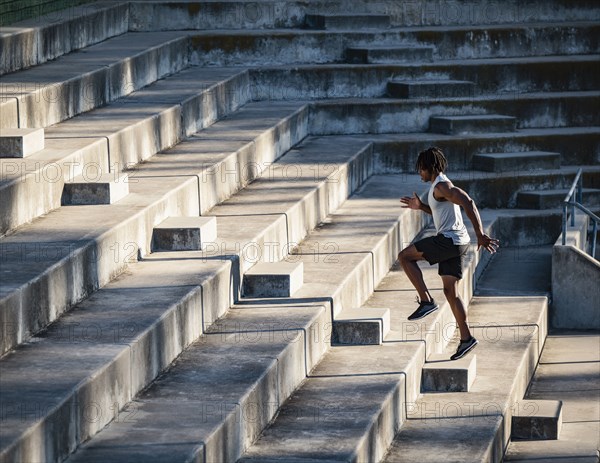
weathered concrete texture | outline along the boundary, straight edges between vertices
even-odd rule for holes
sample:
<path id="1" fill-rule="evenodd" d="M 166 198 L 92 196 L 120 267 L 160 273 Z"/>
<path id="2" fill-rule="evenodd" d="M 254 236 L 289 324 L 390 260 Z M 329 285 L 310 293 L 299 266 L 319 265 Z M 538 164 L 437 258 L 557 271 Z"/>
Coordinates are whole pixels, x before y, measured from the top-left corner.
<path id="1" fill-rule="evenodd" d="M 517 121 L 514 117 L 498 115 L 492 115 L 481 114 L 477 115 L 451 116 L 432 116 L 429 120 L 429 131 L 434 132 L 452 135 L 462 135 L 471 133 L 492 132 L 510 132 L 516 130 Z"/>
<path id="2" fill-rule="evenodd" d="M 370 308 L 366 309 L 347 309 L 336 315 L 332 329 L 332 344 L 349 345 L 380 345 L 390 330 L 390 310 L 387 308 Z"/>
<path id="3" fill-rule="evenodd" d="M 0 160 L 3 212 L 1 234 L 59 206 L 64 182 L 83 173 L 90 175 L 123 170 L 154 154 L 159 150 L 170 146 L 189 132 L 208 125 L 233 111 L 245 101 L 244 93 L 246 74 L 236 71 L 192 70 L 176 75 L 166 86 L 164 81 L 133 95 L 110 106 L 77 117 L 49 129 L 46 144 L 48 148 L 24 163 Z M 262 145 L 267 152 L 274 142 L 268 136 Z M 23 205 L 17 211 L 12 204 Z M 39 201 L 27 200 L 31 197 L 38 197 Z M 284 139 L 287 131 L 281 130 Z M 160 100 L 167 103 L 153 103 Z M 10 178 L 11 183 L 3 183 Z"/>
<path id="4" fill-rule="evenodd" d="M 216 217 L 202 217 L 171 217 L 162 222 L 153 229 L 153 250 L 175 251 L 186 250 L 200 250 L 206 248 L 207 243 L 214 243 L 217 237 L 217 221 Z"/>
<path id="5" fill-rule="evenodd" d="M 600 263 L 586 253 L 572 246 L 564 246 L 557 244 L 553 247 L 552 260 L 552 285 L 553 301 L 551 315 L 552 326 L 558 328 L 581 329 L 585 330 L 592 329 L 596 330 L 600 329 L 600 285 L 592 283 L 600 277 Z"/>
<path id="6" fill-rule="evenodd" d="M 110 148 L 110 163 L 118 170 L 130 167 L 177 143 L 184 137 L 190 135 L 232 112 L 248 101 L 247 88 L 247 73 L 239 70 L 203 69 L 191 68 L 153 84 L 105 107 L 93 110 L 62 123 L 46 131 L 47 138 L 107 137 Z"/>
<path id="7" fill-rule="evenodd" d="M 392 173 L 413 172 L 418 153 L 432 145 L 439 146 L 448 156 L 454 170 L 465 170 L 472 169 L 472 158 L 477 154 L 491 152 L 519 152 L 532 150 L 560 152 L 562 164 L 576 164 L 591 165 L 600 162 L 600 128 L 573 127 L 571 128 L 536 129 L 521 129 L 517 132 L 506 134 L 474 134 L 464 138 L 431 133 L 391 134 L 378 136 L 374 143 L 377 171 L 381 173 Z M 341 124 L 337 124 L 335 128 L 337 133 L 345 133 Z M 318 114 L 328 115 L 323 111 L 312 110 L 315 118 Z M 358 121 L 358 112 L 352 111 L 353 121 Z M 332 120 L 336 113 L 331 110 L 330 115 Z M 310 127 L 314 134 L 316 127 Z"/>
<path id="8" fill-rule="evenodd" d="M 565 198 L 569 191 L 568 187 L 567 189 L 551 189 L 539 191 L 522 191 L 518 193 L 517 200 L 517 207 L 528 209 L 538 209 L 557 208 L 562 206 Z M 588 188 L 583 188 L 583 204 L 588 208 L 600 205 L 600 189 Z"/>
<path id="9" fill-rule="evenodd" d="M 436 61 L 432 63 L 417 63 L 408 65 L 372 64 L 366 65 L 344 64 L 313 65 L 309 64 L 298 64 L 290 69 L 290 65 L 253 68 L 251 72 L 252 83 L 255 88 L 254 99 L 283 99 L 356 98 L 378 98 L 385 94 L 387 82 L 391 79 L 412 80 L 425 78 L 438 79 L 451 77 L 456 80 L 475 82 L 478 96 L 487 96 L 487 100 L 493 101 L 498 95 L 507 94 L 513 102 L 519 100 L 523 94 L 535 92 L 597 91 L 597 84 L 590 75 L 599 72 L 598 57 L 589 55 L 577 55 L 566 60 L 562 57 L 533 57 L 519 58 Z"/>
<path id="10" fill-rule="evenodd" d="M 350 30 L 371 29 L 385 29 L 390 27 L 390 16 L 386 15 L 364 14 L 347 15 L 341 14 L 332 15 L 310 14 L 305 15 L 305 27 L 312 29 L 318 29 L 335 30 L 346 29 Z"/>
<path id="11" fill-rule="evenodd" d="M 422 392 L 468 392 L 476 378 L 476 354 L 469 353 L 464 357 L 458 360 L 449 360 L 447 354 L 434 354 L 429 357 L 422 370 Z"/>
<path id="12" fill-rule="evenodd" d="M 473 169 L 491 172 L 496 172 L 524 170 L 547 169 L 560 169 L 561 157 L 560 153 L 554 152 L 532 151 L 524 152 L 496 153 L 486 153 L 473 156 Z"/>
<path id="13" fill-rule="evenodd" d="M 2 54 L 0 61 L 0 75 L 40 64 L 77 49 L 82 48 L 101 41 L 113 36 L 125 33 L 128 29 L 129 17 L 128 3 L 114 2 L 94 2 L 89 4 L 56 12 L 45 16 L 16 23 L 6 28 L 1 28 L 0 41 L 0 47 L 8 52 Z"/>
<path id="14" fill-rule="evenodd" d="M 455 462 L 501 461 L 504 448 L 510 437 L 510 423 L 511 409 L 515 401 L 522 398 L 541 351 L 540 340 L 545 337 L 547 328 L 544 322 L 547 315 L 547 303 L 545 298 L 535 297 L 523 297 L 487 298 L 475 297 L 469 307 L 469 318 L 473 333 L 480 343 L 475 349 L 477 357 L 477 378 L 468 394 L 462 393 L 425 394 L 411 405 L 407 421 L 397 435 L 384 462 L 436 462 L 441 460 Z M 454 349 L 454 342 L 452 348 L 447 350 L 448 354 Z"/>
<path id="15" fill-rule="evenodd" d="M 562 197 L 563 200 L 579 168 L 583 168 L 583 182 L 591 188 L 600 188 L 600 166 L 563 166 L 559 169 L 522 171 L 508 172 L 488 172 L 468 171 L 454 172 L 450 177 L 455 184 L 469 192 L 470 196 L 474 199 L 479 207 L 501 208 L 518 206 L 518 197 L 525 191 L 535 194 L 548 189 L 567 189 Z"/>
<path id="16" fill-rule="evenodd" d="M 514 1 L 501 5 L 491 0 L 486 0 L 475 5 L 460 3 L 445 5 L 433 0 L 404 5 L 400 5 L 364 0 L 350 2 L 325 0 L 307 2 L 292 1 L 257 2 L 250 5 L 242 1 L 228 1 L 221 4 L 213 2 L 199 2 L 191 6 L 188 2 L 165 4 L 158 2 L 132 2 L 130 9 L 130 27 L 134 30 L 189 29 L 261 29 L 279 27 L 302 27 L 306 13 L 319 12 L 331 15 L 364 15 L 366 12 L 390 16 L 393 25 L 404 26 L 418 26 L 461 25 L 471 27 L 495 25 L 522 27 L 523 23 L 578 21 L 588 21 L 599 14 L 597 5 L 592 1 L 579 2 L 575 5 L 565 0 L 554 1 L 551 5 L 541 0 L 536 0 L 528 3 L 526 8 Z"/>
<path id="17" fill-rule="evenodd" d="M 14 96 L 18 105 L 18 120 L 4 115 L 14 101 L 7 99 L 0 104 L 1 120 L 0 127 L 47 127 L 101 106 L 129 94 L 166 76 L 180 71 L 188 62 L 188 35 L 183 32 L 125 34 L 61 57 L 51 62 L 5 76 L 0 85 L 0 93 Z"/>
<path id="18" fill-rule="evenodd" d="M 498 251 L 492 258 L 493 265 L 489 266 L 477 283 L 476 294 L 484 296 L 507 294 L 530 294 L 549 295 L 551 291 L 552 257 L 552 245 L 532 246 L 525 242 L 523 246 L 512 247 L 509 243 L 503 243 L 502 238 Z M 531 232 L 538 237 L 535 228 Z M 508 220 L 503 222 L 510 226 Z M 510 229 L 504 231 L 510 234 Z M 498 228 L 503 228 L 501 224 Z"/>
<path id="19" fill-rule="evenodd" d="M 235 65 L 258 66 L 282 64 L 330 63 L 345 61 L 356 64 L 430 63 L 434 54 L 437 59 L 449 60 L 479 58 L 586 54 L 600 51 L 600 46 L 596 38 L 599 27 L 597 23 L 589 22 L 567 23 L 562 22 L 551 24 L 515 24 L 500 26 L 470 26 L 458 28 L 440 26 L 434 27 L 369 30 L 323 31 L 292 29 L 260 30 L 195 31 L 192 36 L 190 60 L 193 64 L 227 66 Z"/>
<path id="20" fill-rule="evenodd" d="M 129 194 L 129 183 L 127 174 L 119 173 L 106 173 L 90 178 L 83 175 L 75 177 L 70 181 L 65 183 L 61 202 L 64 205 L 91 205 L 112 204 L 119 201 Z"/>
<path id="21" fill-rule="evenodd" d="M 242 297 L 247 298 L 283 298 L 290 297 L 302 287 L 303 283 L 303 272 L 304 270 L 302 262 L 295 263 L 285 262 L 280 262 L 276 263 L 261 263 L 254 266 L 244 274 L 242 286 Z"/>
<path id="22" fill-rule="evenodd" d="M 106 139 L 55 139 L 47 140 L 45 150 L 21 160 L 7 159 L 0 159 L 0 235 L 4 235 L 8 231 L 26 223 L 53 209 L 60 207 L 60 202 L 65 180 L 69 180 L 82 174 L 85 165 L 96 166 L 104 171 L 108 171 L 108 160 Z M 95 175 L 96 171 L 90 169 L 89 173 Z"/>
<path id="23" fill-rule="evenodd" d="M 512 415 L 511 430 L 511 439 L 518 440 L 554 440 L 559 439 L 562 425 L 562 401 L 538 400 L 523 400 L 516 403 L 515 410 Z"/>
<path id="24" fill-rule="evenodd" d="M 377 46 L 373 45 L 360 47 L 356 46 L 350 47 L 346 49 L 345 56 L 347 62 L 357 64 L 375 64 L 420 61 L 432 61 L 435 47 L 424 45 L 398 46 L 389 45 L 387 46 Z"/>
<path id="25" fill-rule="evenodd" d="M 407 99 L 424 98 L 430 99 L 443 98 L 453 98 L 474 96 L 474 83 L 466 81 L 425 79 L 412 81 L 391 80 L 387 86 L 387 91 L 390 96 L 394 98 L 403 98 Z"/>
<path id="26" fill-rule="evenodd" d="M 0 132 L 0 157 L 7 158 L 23 158 L 35 153 L 44 149 L 44 128 L 35 129 L 19 128 L 14 129 L 2 128 Z"/>
<path id="27" fill-rule="evenodd" d="M 310 461 L 379 461 L 384 455 L 397 430 L 403 424 L 406 414 L 406 401 L 412 401 L 419 393 L 413 385 L 414 377 L 423 358 L 423 344 L 388 343 L 381 346 L 334 347 L 330 350 L 305 382 L 293 394 L 281 409 L 275 421 L 263 433 L 260 438 L 242 457 L 241 462 Z"/>
<path id="28" fill-rule="evenodd" d="M 598 462 L 598 450 L 600 446 L 600 404 L 598 400 L 600 379 L 600 336 L 597 332 L 583 331 L 556 331 L 548 336 L 539 364 L 525 400 L 545 400 L 562 401 L 563 424 L 559 440 L 547 441 L 511 442 L 506 452 L 505 461 L 531 462 L 543 460 L 565 463 L 570 462 Z"/>

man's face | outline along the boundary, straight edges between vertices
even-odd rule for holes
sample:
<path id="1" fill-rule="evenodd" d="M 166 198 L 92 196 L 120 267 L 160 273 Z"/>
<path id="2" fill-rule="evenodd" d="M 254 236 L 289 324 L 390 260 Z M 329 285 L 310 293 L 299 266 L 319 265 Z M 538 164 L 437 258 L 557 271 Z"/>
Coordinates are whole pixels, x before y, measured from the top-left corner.
<path id="1" fill-rule="evenodd" d="M 429 171 L 422 168 L 419 168 L 418 172 L 423 182 L 430 182 L 431 180 L 431 174 Z"/>

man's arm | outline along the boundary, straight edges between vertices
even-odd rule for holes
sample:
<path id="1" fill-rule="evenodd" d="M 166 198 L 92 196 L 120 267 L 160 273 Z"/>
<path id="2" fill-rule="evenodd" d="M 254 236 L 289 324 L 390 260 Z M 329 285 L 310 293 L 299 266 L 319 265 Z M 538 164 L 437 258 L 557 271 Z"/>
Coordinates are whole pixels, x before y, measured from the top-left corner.
<path id="1" fill-rule="evenodd" d="M 477 237 L 478 249 L 482 246 L 491 253 L 495 253 L 499 244 L 499 240 L 490 237 L 484 233 L 480 215 L 473 199 L 463 190 L 455 186 L 450 182 L 440 182 L 435 186 L 434 193 L 437 198 L 443 198 L 463 208 L 470 221 L 472 222 Z"/>
<path id="2" fill-rule="evenodd" d="M 420 210 L 427 213 L 431 215 L 432 214 L 431 209 L 429 206 L 422 202 L 414 191 L 412 197 L 403 197 L 399 200 L 403 203 L 402 207 L 416 210 Z"/>

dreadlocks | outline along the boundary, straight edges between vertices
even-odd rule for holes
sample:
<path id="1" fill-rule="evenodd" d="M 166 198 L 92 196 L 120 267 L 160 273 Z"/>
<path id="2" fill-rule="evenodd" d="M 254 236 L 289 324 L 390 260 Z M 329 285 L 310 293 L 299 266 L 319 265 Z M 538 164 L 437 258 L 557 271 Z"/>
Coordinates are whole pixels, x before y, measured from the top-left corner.
<path id="1" fill-rule="evenodd" d="M 422 169 L 431 172 L 436 172 L 440 173 L 445 171 L 447 167 L 447 160 L 444 155 L 441 149 L 437 147 L 431 147 L 426 150 L 420 152 L 417 159 L 416 163 L 416 167 L 417 171 Z"/>

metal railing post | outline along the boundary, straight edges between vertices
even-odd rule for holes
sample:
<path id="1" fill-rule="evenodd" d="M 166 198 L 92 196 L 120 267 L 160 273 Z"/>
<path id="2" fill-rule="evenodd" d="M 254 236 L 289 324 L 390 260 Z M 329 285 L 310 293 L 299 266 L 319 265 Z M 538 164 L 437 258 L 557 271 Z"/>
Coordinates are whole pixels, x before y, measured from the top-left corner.
<path id="1" fill-rule="evenodd" d="M 566 241 L 567 223 L 567 202 L 563 202 L 563 208 L 562 229 L 562 246 L 566 245 Z"/>
<path id="2" fill-rule="evenodd" d="M 594 221 L 593 232 L 591 255 L 592 258 L 595 258 L 597 236 L 598 228 L 598 223 L 595 219 Z"/>

